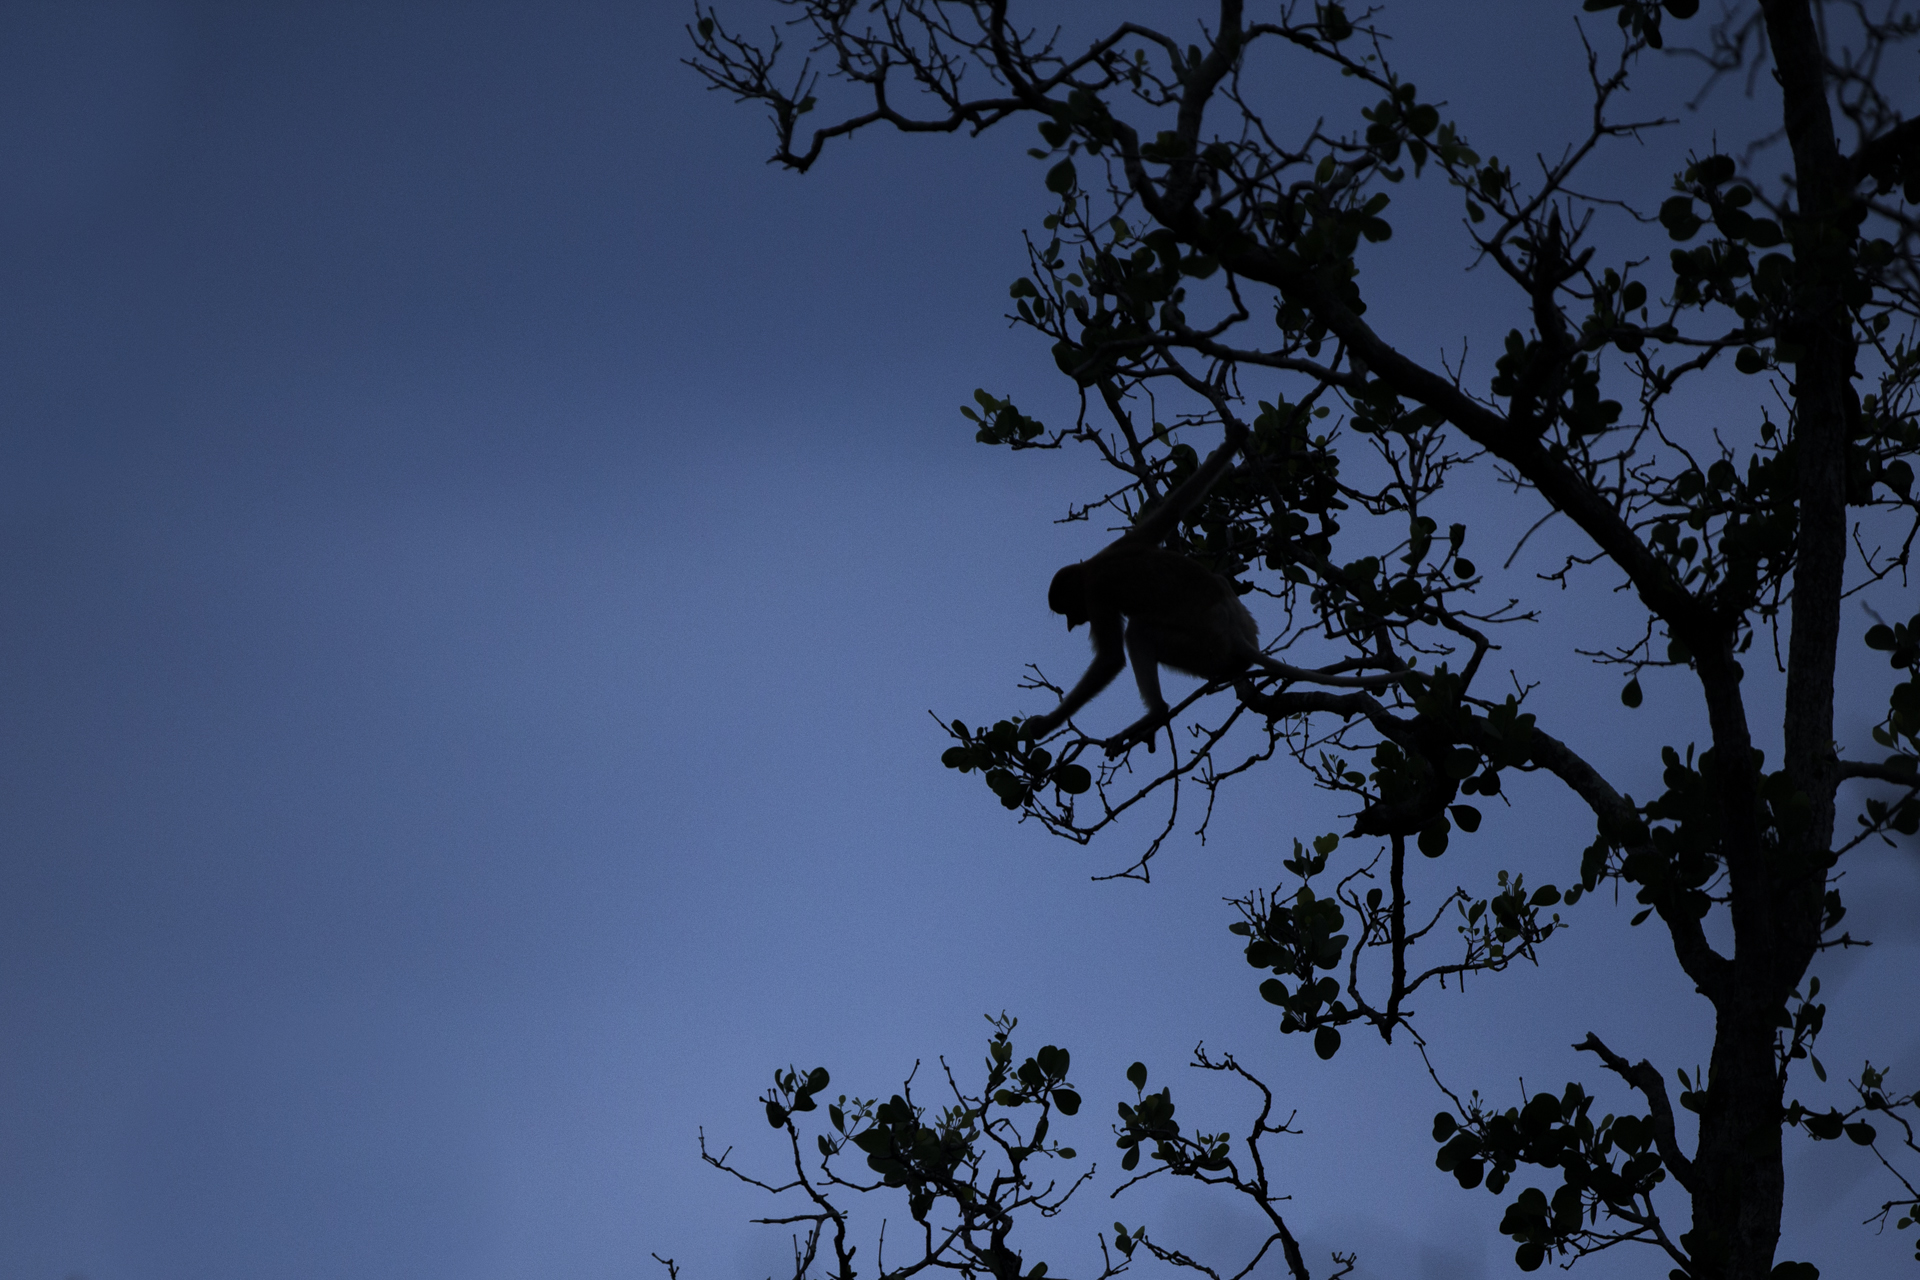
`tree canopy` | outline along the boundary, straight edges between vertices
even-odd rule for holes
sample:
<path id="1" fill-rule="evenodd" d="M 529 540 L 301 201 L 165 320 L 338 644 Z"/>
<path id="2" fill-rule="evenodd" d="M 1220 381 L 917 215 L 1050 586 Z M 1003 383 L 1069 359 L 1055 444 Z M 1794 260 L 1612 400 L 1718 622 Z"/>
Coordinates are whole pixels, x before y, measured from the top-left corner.
<path id="1" fill-rule="evenodd" d="M 838 140 L 874 127 L 929 134 L 1034 127 L 1052 205 L 1009 292 L 1014 321 L 1042 336 L 1081 406 L 1071 423 L 1049 425 L 986 388 L 966 411 L 981 442 L 1015 451 L 1088 448 L 1114 473 L 1109 487 L 1070 500 L 1065 518 L 1124 530 L 1221 450 L 1232 465 L 1165 540 L 1259 600 L 1289 671 L 1199 687 L 1178 703 L 1167 757 L 1070 727 L 1044 744 L 1022 738 L 1019 717 L 949 724 L 945 765 L 982 778 L 1004 807 L 1083 844 L 1143 810 L 1160 824 L 1122 874 L 1145 877 L 1182 814 L 1291 761 L 1340 802 L 1345 831 L 1295 840 L 1276 888 L 1246 894 L 1234 929 L 1282 1028 L 1331 1060 L 1354 1032 L 1426 1044 L 1408 1001 L 1423 988 L 1537 958 L 1571 911 L 1628 909 L 1670 948 L 1676 985 L 1712 1002 L 1712 1058 L 1696 1075 L 1591 1036 L 1575 1047 L 1637 1095 L 1640 1113 L 1600 1116 L 1579 1080 L 1506 1109 L 1450 1092 L 1431 1132 L 1440 1170 L 1504 1198 L 1501 1226 L 1522 1269 L 1631 1243 L 1657 1251 L 1677 1278 L 1814 1277 L 1818 1260 L 1779 1259 L 1785 1134 L 1858 1144 L 1887 1180 L 1882 1225 L 1920 1221 L 1913 1085 L 1869 1063 L 1843 1088 L 1819 1062 L 1821 953 L 1870 942 L 1847 933 L 1840 877 L 1849 859 L 1892 844 L 1909 856 L 1920 821 L 1920 613 L 1894 612 L 1844 636 L 1842 601 L 1899 602 L 1920 517 L 1912 460 L 1920 448 L 1920 123 L 1906 117 L 1920 16 L 1904 5 L 1748 0 L 1709 20 L 1692 0 L 1589 0 L 1564 26 L 1585 49 L 1588 128 L 1526 164 L 1482 154 L 1440 88 L 1401 78 L 1384 11 L 1221 0 L 1187 31 L 1125 23 L 1073 45 L 1007 0 L 781 0 L 802 65 L 708 9 L 698 11 L 691 64 L 716 87 L 770 111 L 778 163 L 804 173 Z M 825 1071 L 780 1073 L 766 1114 L 793 1142 L 793 1179 L 758 1184 L 804 1197 L 796 1274 L 856 1275 L 844 1196 L 868 1185 L 905 1189 L 917 1242 L 875 1272 L 900 1277 L 930 1266 L 1012 1280 L 1046 1271 L 1017 1250 L 1014 1227 L 1078 1187 L 1053 1181 L 1052 1117 L 1078 1110 L 1064 1049 L 1019 1059 L 1008 1019 L 994 1026 L 983 1085 L 947 1073 L 945 1107 L 841 1098 L 811 1145 L 798 1127 L 830 1085 Z M 1541 679 L 1491 660 L 1504 635 L 1536 618 L 1543 590 L 1591 597 L 1589 641 L 1564 657 L 1617 669 L 1621 700 L 1697 698 L 1706 741 L 1638 744 L 1664 789 L 1643 800 L 1597 765 L 1582 722 L 1548 723 L 1528 701 Z M 1246 1136 L 1184 1132 L 1137 1064 L 1116 1132 L 1124 1164 L 1230 1186 L 1258 1205 L 1291 1276 L 1328 1275 L 1301 1255 L 1260 1152 L 1285 1127 L 1265 1085 L 1229 1056 L 1198 1063 L 1245 1079 L 1262 1104 Z M 1503 285 L 1505 320 L 1429 359 L 1376 310 L 1375 247 L 1405 236 L 1465 256 Z M 1693 137 L 1678 173 L 1600 163 L 1656 131 L 1687 129 L 1685 112 L 1644 113 L 1626 94 L 1652 55 L 1695 58 L 1700 93 L 1751 93 L 1762 124 L 1751 138 Z M 1485 805 L 1527 803 L 1541 781 L 1565 789 L 1591 813 L 1591 829 L 1538 841 L 1524 868 L 1480 894 L 1417 873 L 1479 828 Z M 1117 1224 L 1094 1271 L 1111 1276 L 1143 1256 L 1226 1276 L 1259 1262 L 1204 1260 Z M 1834 727 L 1837 671 L 1886 698 L 1871 750 L 1843 752 Z M 1563 553 L 1548 573 L 1517 572 L 1483 532 L 1552 521 Z M 1324 111 L 1275 106 L 1274 84 L 1314 81 L 1329 84 Z M 1025 688 L 1050 701 L 1061 689 L 1035 669 Z"/>

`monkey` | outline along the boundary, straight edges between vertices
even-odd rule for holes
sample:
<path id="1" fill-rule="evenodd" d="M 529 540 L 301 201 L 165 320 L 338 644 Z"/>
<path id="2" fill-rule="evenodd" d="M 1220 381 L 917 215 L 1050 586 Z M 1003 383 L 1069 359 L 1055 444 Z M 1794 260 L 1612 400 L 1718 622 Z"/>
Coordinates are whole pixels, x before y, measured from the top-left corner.
<path id="1" fill-rule="evenodd" d="M 1230 582 L 1186 556 L 1123 538 L 1088 560 L 1062 567 L 1051 582 L 1048 599 L 1051 610 L 1065 616 L 1070 630 L 1086 622 L 1090 628 L 1094 659 L 1054 712 L 1024 722 L 1023 735 L 1037 739 L 1051 733 L 1094 697 L 1130 662 L 1147 714 L 1107 742 L 1111 755 L 1140 740 L 1153 750 L 1155 734 L 1171 714 L 1160 687 L 1158 669 L 1162 665 L 1210 681 L 1232 681 L 1257 664 L 1282 676 L 1295 671 L 1260 651 L 1257 625 Z"/>
<path id="2" fill-rule="evenodd" d="M 1105 688 L 1130 660 L 1147 714 L 1104 743 L 1109 757 L 1143 741 L 1153 752 L 1157 731 L 1171 716 L 1159 686 L 1160 664 L 1214 682 L 1235 681 L 1256 666 L 1284 681 L 1375 691 L 1402 680 L 1400 670 L 1354 675 L 1343 672 L 1379 663 L 1348 661 L 1318 670 L 1289 665 L 1261 651 L 1257 625 L 1231 582 L 1192 559 L 1160 546 L 1182 516 L 1198 505 L 1251 441 L 1247 426 L 1230 415 L 1224 415 L 1225 438 L 1180 485 L 1144 509 L 1120 537 L 1088 559 L 1059 569 L 1049 586 L 1049 608 L 1067 618 L 1069 630 L 1088 622 L 1094 653 L 1089 667 L 1053 712 L 1023 720 L 1019 737 L 1034 741 L 1049 735 Z M 1260 460 L 1247 452 L 1248 468 L 1262 475 Z M 1250 687 L 1240 686 L 1243 700 L 1257 696 Z"/>
<path id="3" fill-rule="evenodd" d="M 1171 715 L 1158 683 L 1160 664 L 1211 681 L 1231 681 L 1257 665 L 1289 678 L 1305 674 L 1262 653 L 1256 624 L 1231 583 L 1197 562 L 1160 546 L 1184 513 L 1196 506 L 1227 471 L 1250 437 L 1244 424 L 1228 419 L 1225 438 L 1183 482 L 1145 510 L 1119 538 L 1089 559 L 1062 568 L 1049 584 L 1049 607 L 1067 618 L 1069 629 L 1089 623 L 1094 656 L 1087 670 L 1054 711 L 1022 722 L 1021 737 L 1037 740 L 1051 733 L 1100 692 L 1130 660 L 1147 714 L 1107 742 L 1108 755 L 1117 755 L 1137 741 L 1154 750 L 1157 730 Z"/>

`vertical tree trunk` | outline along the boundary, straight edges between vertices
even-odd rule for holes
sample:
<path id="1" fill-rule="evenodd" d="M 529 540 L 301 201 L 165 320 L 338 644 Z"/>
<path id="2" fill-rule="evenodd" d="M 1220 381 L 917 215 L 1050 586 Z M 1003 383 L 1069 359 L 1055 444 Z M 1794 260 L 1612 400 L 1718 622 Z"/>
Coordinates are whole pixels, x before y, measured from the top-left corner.
<path id="1" fill-rule="evenodd" d="M 1845 456 L 1854 408 L 1855 341 L 1843 291 L 1855 257 L 1849 165 L 1839 152 L 1826 93 L 1825 62 L 1809 0 L 1763 0 L 1763 12 L 1783 98 L 1784 126 L 1794 159 L 1796 205 L 1790 231 L 1798 277 L 1794 307 L 1779 336 L 1794 359 L 1792 446 L 1797 479 L 1797 535 L 1783 728 L 1786 777 L 1809 804 L 1806 824 L 1793 832 L 1768 823 L 1757 841 L 1731 840 L 1726 848 L 1735 935 L 1733 980 L 1719 997 L 1707 1103 L 1701 1120 L 1691 1245 L 1701 1277 L 1765 1280 L 1774 1265 L 1783 1202 L 1782 1089 L 1774 1049 L 1778 1015 L 1804 975 L 1817 945 L 1834 818 L 1833 683 L 1845 555 Z M 1752 803 L 1737 781 L 1722 793 L 1731 804 Z M 1721 751 L 1729 781 L 1748 770 Z M 1729 813 L 1729 835 L 1749 826 Z"/>

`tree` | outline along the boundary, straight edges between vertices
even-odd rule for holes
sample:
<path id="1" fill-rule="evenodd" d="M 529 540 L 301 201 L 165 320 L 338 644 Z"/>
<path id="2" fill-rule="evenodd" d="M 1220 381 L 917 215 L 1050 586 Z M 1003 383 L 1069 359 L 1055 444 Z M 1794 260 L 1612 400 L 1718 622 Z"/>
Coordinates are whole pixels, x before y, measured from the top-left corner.
<path id="1" fill-rule="evenodd" d="M 1578 1047 L 1637 1093 L 1645 1113 L 1595 1120 L 1580 1082 L 1504 1111 L 1457 1095 L 1434 1122 L 1440 1169 L 1499 1194 L 1524 1177 L 1501 1222 L 1524 1269 L 1633 1241 L 1659 1250 L 1677 1277 L 1817 1276 L 1811 1263 L 1778 1262 L 1785 1130 L 1867 1146 L 1893 1178 L 1882 1221 L 1916 1222 L 1914 1100 L 1868 1063 L 1843 1102 L 1803 1100 L 1824 1015 L 1814 958 L 1853 945 L 1837 880 L 1845 857 L 1920 830 L 1920 616 L 1871 625 L 1863 643 L 1891 660 L 1876 759 L 1842 758 L 1833 729 L 1843 598 L 1904 582 L 1920 515 L 1911 459 L 1920 448 L 1920 121 L 1906 120 L 1882 65 L 1920 38 L 1920 15 L 1837 0 L 1747 0 L 1707 23 L 1694 0 L 1585 0 L 1619 30 L 1585 29 L 1592 127 L 1531 170 L 1476 152 L 1470 129 L 1397 73 L 1375 11 L 1220 0 L 1191 41 L 1130 22 L 1079 48 L 1022 24 L 1008 0 L 781 0 L 811 48 L 797 74 L 709 10 L 698 11 L 692 63 L 714 86 L 771 111 L 778 163 L 804 173 L 833 141 L 875 126 L 935 133 L 1037 124 L 1053 208 L 1011 293 L 1017 322 L 1045 336 L 1082 406 L 1072 425 L 1053 429 L 983 389 L 969 412 L 981 441 L 1015 450 L 1090 447 L 1120 475 L 1114 490 L 1071 505 L 1067 518 L 1129 524 L 1202 464 L 1194 439 L 1236 461 L 1167 543 L 1273 602 L 1296 674 L 1201 688 L 1173 709 L 1182 730 L 1166 760 L 1073 730 L 1044 747 L 1021 738 L 1018 719 L 950 726 L 949 767 L 981 775 L 1005 807 L 1084 843 L 1151 798 L 1166 803 L 1167 823 L 1125 874 L 1145 876 L 1193 783 L 1209 812 L 1221 788 L 1287 756 L 1352 808 L 1351 830 L 1295 847 L 1284 888 L 1243 898 L 1237 931 L 1283 1024 L 1330 1059 L 1350 1028 L 1422 1042 L 1405 1002 L 1424 986 L 1533 957 L 1572 906 L 1604 886 L 1630 895 L 1715 1012 L 1711 1060 L 1700 1078 L 1633 1060 L 1590 1034 Z M 1552 587 L 1596 592 L 1619 633 L 1582 657 L 1619 668 L 1628 708 L 1655 671 L 1698 692 L 1709 738 L 1699 749 L 1658 746 L 1664 792 L 1638 801 L 1581 754 L 1581 724 L 1544 725 L 1486 660 L 1500 631 L 1533 618 L 1526 583 L 1470 559 L 1448 495 L 1489 474 L 1525 516 L 1570 527 Z M 908 1188 L 926 1248 L 891 1276 L 934 1265 L 1003 1277 L 1035 1275 L 1006 1244 L 1013 1213 L 1041 1208 L 1034 1173 L 1067 1059 L 1050 1048 L 1015 1071 L 1008 1023 L 997 1026 L 982 1091 L 951 1082 L 953 1105 L 931 1122 L 909 1094 L 834 1116 L 822 1159 L 853 1143 L 883 1184 Z M 1465 350 L 1426 363 L 1369 319 L 1368 249 L 1395 234 L 1394 192 L 1451 193 L 1414 203 L 1424 244 L 1457 235 L 1504 284 L 1510 315 L 1490 368 Z M 1774 122 L 1730 152 L 1701 137 L 1679 173 L 1587 186 L 1596 156 L 1678 122 L 1623 114 L 1623 92 L 1651 53 L 1692 38 L 1705 90 L 1755 92 Z M 1432 860 L 1481 824 L 1477 807 L 1533 777 L 1567 788 L 1595 819 L 1584 850 L 1551 849 L 1484 898 L 1460 889 L 1423 902 L 1409 885 L 1408 845 Z M 1223 1135 L 1183 1135 L 1142 1071 L 1118 1132 L 1132 1160 L 1239 1188 L 1267 1211 L 1292 1275 L 1308 1276 L 1256 1158 L 1269 1110 L 1238 1149 Z M 827 1081 L 787 1072 L 768 1099 L 769 1118 L 788 1131 L 814 1227 L 845 1223 L 830 1196 L 855 1184 L 806 1169 L 794 1120 Z M 1357 119 L 1282 119 L 1263 104 L 1280 73 L 1365 91 Z M 1140 1247 L 1181 1266 L 1197 1261 L 1122 1229 L 1104 1275 Z M 827 88 L 856 95 L 847 112 L 817 126 Z M 994 1106 L 1038 1108 L 1031 1129 L 1011 1130 Z M 1742 682 L 1748 668 L 1771 660 L 1783 680 Z M 936 1230 L 927 1215 L 942 1198 L 958 1216 Z M 1026 688 L 1059 694 L 1037 670 Z"/>

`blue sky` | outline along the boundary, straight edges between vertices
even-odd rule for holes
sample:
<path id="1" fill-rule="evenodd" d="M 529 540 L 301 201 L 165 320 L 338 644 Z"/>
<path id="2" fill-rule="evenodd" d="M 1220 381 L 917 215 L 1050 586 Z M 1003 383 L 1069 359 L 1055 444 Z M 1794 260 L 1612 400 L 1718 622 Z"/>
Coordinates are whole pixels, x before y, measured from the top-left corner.
<path id="1" fill-rule="evenodd" d="M 755 1100 L 777 1064 L 828 1065 L 849 1092 L 889 1093 L 918 1057 L 976 1061 L 989 1011 L 1018 1013 L 1022 1045 L 1067 1044 L 1089 1106 L 1072 1141 L 1107 1163 L 1106 1116 L 1135 1057 L 1166 1081 L 1201 1039 L 1265 1070 L 1308 1133 L 1288 1148 L 1297 1222 L 1312 1250 L 1359 1248 L 1364 1277 L 1505 1275 L 1497 1202 L 1432 1171 L 1425 1123 L 1439 1103 L 1416 1057 L 1353 1038 L 1331 1069 L 1279 1035 L 1227 933 L 1223 897 L 1273 883 L 1290 840 L 1341 826 L 1334 809 L 1281 768 L 1233 796 L 1206 844 L 1176 840 L 1147 888 L 1089 881 L 1129 860 L 1131 845 L 1072 850 L 1010 820 L 976 783 L 943 770 L 933 711 L 978 722 L 1041 708 L 1015 688 L 1025 661 L 1070 676 L 1085 650 L 1043 607 L 1050 572 L 1098 544 L 1052 521 L 1091 478 L 1081 459 L 1012 457 L 977 446 L 956 407 L 983 383 L 1047 417 L 1071 412 L 1045 350 L 999 320 L 1045 198 L 1028 139 L 859 139 L 801 179 L 766 167 L 767 128 L 679 67 L 688 10 L 665 4 L 6 3 L 0 9 L 0 1276 L 32 1280 L 504 1280 L 657 1275 L 649 1251 L 678 1256 L 689 1280 L 779 1271 L 785 1237 L 744 1221 L 764 1206 L 697 1161 L 696 1128 L 750 1158 L 775 1155 Z M 1693 1066 L 1704 1005 L 1678 985 L 1656 936 L 1597 901 L 1546 965 L 1434 1002 L 1436 1061 L 1490 1094 L 1594 1073 L 1563 1047 L 1593 1028 L 1626 1053 Z M 1471 135 L 1523 156 L 1578 120 L 1571 5 L 1406 4 L 1407 57 L 1456 102 Z M 1831 966 L 1830 1065 L 1873 1055 L 1920 1075 L 1909 1005 L 1920 883 L 1910 851 L 1865 865 L 1854 909 L 1882 945 Z M 1512 657 L 1556 678 L 1544 705 L 1644 792 L 1659 715 L 1682 740 L 1694 713 L 1679 685 L 1631 720 L 1615 683 L 1560 657 L 1611 599 L 1600 590 L 1561 602 Z M 1857 1229 L 1879 1188 L 1829 1150 L 1795 1157 L 1794 1240 L 1860 1275 L 1905 1255 Z M 1462 882 L 1510 865 L 1566 881 L 1590 822 L 1546 791 L 1447 862 Z M 1456 253 L 1400 238 L 1385 298 L 1447 341 L 1476 324 L 1484 298 Z M 1248 1219 L 1200 1197 L 1147 1191 L 1117 1216 L 1154 1219 L 1198 1250 L 1247 1238 Z M 1049 1238 L 1056 1274 L 1114 1213 L 1103 1200 Z M 1193 1081 L 1193 1109 L 1239 1123 L 1238 1097 Z M 1856 739 L 1868 721 L 1866 691 L 1846 702 Z M 1621 161 L 1662 174 L 1666 151 Z M 1132 719 L 1119 692 L 1095 712 Z"/>

